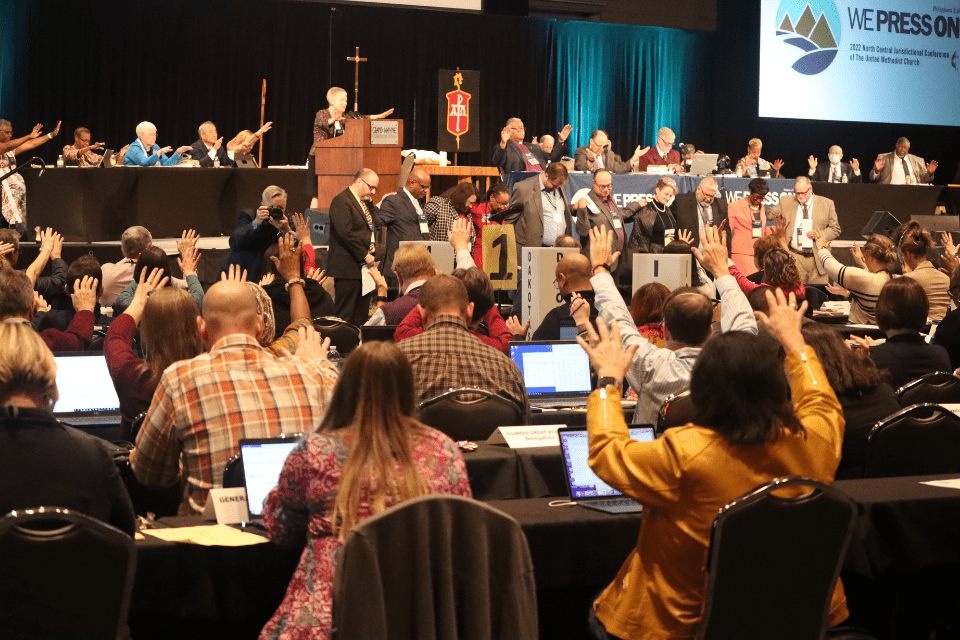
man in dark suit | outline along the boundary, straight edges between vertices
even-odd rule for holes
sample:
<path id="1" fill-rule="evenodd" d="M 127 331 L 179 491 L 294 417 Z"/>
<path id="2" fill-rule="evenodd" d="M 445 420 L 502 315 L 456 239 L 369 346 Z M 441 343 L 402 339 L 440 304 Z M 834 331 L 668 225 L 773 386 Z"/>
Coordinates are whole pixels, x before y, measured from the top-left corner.
<path id="1" fill-rule="evenodd" d="M 399 241 L 430 240 L 428 221 L 424 215 L 421 201 L 425 192 L 431 185 L 431 177 L 423 168 L 414 168 L 409 175 L 407 184 L 397 193 L 385 197 L 381 203 L 377 217 L 378 227 L 386 227 L 386 254 L 380 270 L 390 286 L 397 286 L 398 281 L 392 270 L 393 257 L 399 246 Z"/>
<path id="2" fill-rule="evenodd" d="M 567 123 L 558 134 L 557 141 L 551 153 L 547 154 L 538 144 L 532 143 L 528 144 L 524 143 L 525 129 L 522 121 L 518 118 L 510 118 L 501 133 L 501 140 L 498 146 L 494 149 L 492 162 L 505 173 L 524 171 L 542 171 L 551 162 L 557 162 L 561 160 L 566 149 L 566 141 L 573 127 Z"/>
<path id="3" fill-rule="evenodd" d="M 632 219 L 643 205 L 644 201 L 635 201 L 622 208 L 618 208 L 612 193 L 612 177 L 609 169 L 600 169 L 594 173 L 593 188 L 586 196 L 579 199 L 575 204 L 576 229 L 582 243 L 582 255 L 590 257 L 590 228 L 604 226 L 608 232 L 611 228 L 614 232 L 612 252 L 622 252 L 611 269 L 615 282 L 619 283 L 631 273 L 628 254 L 624 249 L 627 241 L 624 228 L 625 221 Z"/>
<path id="4" fill-rule="evenodd" d="M 215 160 L 219 162 L 219 166 L 234 166 L 235 163 L 232 152 L 228 152 L 223 145 L 223 138 L 219 137 L 214 123 L 207 121 L 200 125 L 199 130 L 200 139 L 193 144 L 190 154 L 193 159 L 199 161 L 200 167 L 212 167 L 216 166 Z"/>
<path id="5" fill-rule="evenodd" d="M 624 163 L 620 157 L 611 150 L 607 134 L 601 130 L 596 130 L 591 133 L 591 138 L 588 144 L 575 150 L 574 159 L 575 157 L 574 171 L 596 171 L 600 169 L 606 169 L 613 173 L 621 174 L 630 173 L 633 166 L 646 151 L 638 145 L 632 157 Z"/>
<path id="6" fill-rule="evenodd" d="M 328 252 L 327 275 L 334 278 L 335 292 L 335 312 L 338 317 L 360 327 L 368 320 L 371 298 L 375 289 L 366 295 L 362 295 L 362 267 L 375 268 L 375 255 L 374 218 L 380 214 L 370 198 L 378 188 L 379 178 L 374 171 L 364 168 L 357 173 L 352 184 L 333 199 L 330 206 L 331 233 Z"/>
<path id="7" fill-rule="evenodd" d="M 255 210 L 251 208 L 241 210 L 229 242 L 230 251 L 221 268 L 221 272 L 227 272 L 231 265 L 236 265 L 247 271 L 248 279 L 255 282 L 259 280 L 263 254 L 283 234 L 292 232 L 285 212 L 287 193 L 283 188 L 271 185 L 264 190 L 259 208 Z M 269 210 L 271 206 L 279 207 L 283 214 L 280 219 L 272 218 Z"/>
<path id="8" fill-rule="evenodd" d="M 514 225 L 518 261 L 522 261 L 521 255 L 522 247 L 536 247 L 553 246 L 557 237 L 564 234 L 571 235 L 573 230 L 573 222 L 572 211 L 563 189 L 568 176 L 567 170 L 559 161 L 548 165 L 544 172 L 517 183 L 514 187 L 510 202 L 511 206 L 518 204 L 522 205 L 521 211 L 508 217 L 505 221 Z"/>
<path id="9" fill-rule="evenodd" d="M 727 222 L 727 203 L 723 196 L 717 196 L 718 190 L 718 184 L 715 178 L 711 176 L 707 176 L 702 179 L 694 193 L 677 194 L 671 207 L 671 212 L 676 220 L 678 233 L 684 230 L 688 231 L 695 240 L 699 241 L 701 229 L 706 225 L 712 225 L 719 229 Z M 731 234 L 728 229 L 728 239 Z"/>
<path id="10" fill-rule="evenodd" d="M 809 168 L 808 176 L 812 182 L 857 183 L 863 182 L 858 160 L 854 157 L 849 164 L 841 161 L 843 154 L 842 148 L 838 145 L 832 145 L 828 151 L 828 162 L 818 163 L 817 159 L 812 155 L 808 158 Z"/>

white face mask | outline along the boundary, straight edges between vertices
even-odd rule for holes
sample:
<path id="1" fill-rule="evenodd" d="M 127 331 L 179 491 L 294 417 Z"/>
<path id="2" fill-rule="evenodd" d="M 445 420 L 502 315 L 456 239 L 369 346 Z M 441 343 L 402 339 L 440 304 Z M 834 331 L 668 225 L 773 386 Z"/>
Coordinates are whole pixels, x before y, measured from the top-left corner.
<path id="1" fill-rule="evenodd" d="M 841 156 L 838 154 L 830 154 L 829 153 L 828 158 L 831 164 L 837 164 L 840 162 Z"/>

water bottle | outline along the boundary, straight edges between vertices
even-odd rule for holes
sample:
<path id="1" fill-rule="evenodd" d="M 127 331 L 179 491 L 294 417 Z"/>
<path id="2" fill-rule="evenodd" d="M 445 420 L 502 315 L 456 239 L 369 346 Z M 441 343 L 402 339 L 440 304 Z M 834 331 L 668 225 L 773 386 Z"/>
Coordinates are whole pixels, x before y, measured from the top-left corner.
<path id="1" fill-rule="evenodd" d="M 335 345 L 331 345 L 328 351 L 327 358 L 335 367 L 338 371 L 340 368 L 340 355 Z"/>
<path id="2" fill-rule="evenodd" d="M 57 162 L 56 164 L 57 168 L 64 168 L 64 163 L 63 156 L 62 154 L 58 156 Z"/>
<path id="3" fill-rule="evenodd" d="M 220 168 L 221 166 L 219 156 L 215 156 L 214 159 L 213 164 L 214 168 Z"/>
<path id="4" fill-rule="evenodd" d="M 742 178 L 744 174 L 743 167 L 742 165 L 738 163 L 736 167 L 736 175 L 738 178 Z"/>

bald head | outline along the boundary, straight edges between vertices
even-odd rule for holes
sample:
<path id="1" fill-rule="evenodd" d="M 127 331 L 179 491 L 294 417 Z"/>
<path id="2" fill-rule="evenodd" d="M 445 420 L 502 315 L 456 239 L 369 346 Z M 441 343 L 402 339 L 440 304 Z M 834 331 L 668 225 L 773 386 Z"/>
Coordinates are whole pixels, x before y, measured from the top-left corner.
<path id="1" fill-rule="evenodd" d="M 431 185 L 431 177 L 422 167 L 415 167 L 409 174 L 405 188 L 414 198 L 419 199 L 423 198 L 426 189 L 429 189 Z"/>
<path id="2" fill-rule="evenodd" d="M 231 281 L 221 281 L 210 287 L 203 300 L 202 318 L 199 325 L 201 335 L 209 347 L 227 335 L 238 333 L 248 335 L 256 339 L 262 331 L 263 323 L 257 312 L 257 299 L 253 291 L 243 283 Z"/>
<path id="3" fill-rule="evenodd" d="M 583 291 L 593 288 L 590 283 L 591 271 L 591 264 L 589 259 L 581 253 L 572 253 L 564 256 L 558 263 L 555 270 L 557 285 L 561 293 L 565 295 L 577 291 Z"/>

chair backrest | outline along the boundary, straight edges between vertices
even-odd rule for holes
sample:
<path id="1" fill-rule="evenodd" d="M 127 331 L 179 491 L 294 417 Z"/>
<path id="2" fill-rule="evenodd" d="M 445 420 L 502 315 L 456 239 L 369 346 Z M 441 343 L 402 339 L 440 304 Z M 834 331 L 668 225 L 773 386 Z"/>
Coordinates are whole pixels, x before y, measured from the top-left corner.
<path id="1" fill-rule="evenodd" d="M 0 625 L 4 638 L 83 638 L 113 640 L 126 636 L 126 625 L 136 566 L 136 550 L 133 540 L 120 530 L 84 514 L 56 507 L 39 507 L 32 509 L 12 512 L 0 518 Z"/>
<path id="2" fill-rule="evenodd" d="M 515 519 L 481 502 L 458 496 L 437 494 L 408 500 L 364 521 L 351 532 L 340 552 L 333 584 L 332 639 L 375 638 L 506 638 L 521 640 L 538 638 L 537 606 L 532 562 L 524 533 Z"/>
<path id="3" fill-rule="evenodd" d="M 841 492 L 814 480 L 794 477 L 776 479 L 733 501 L 720 510 L 714 521 L 707 564 L 707 592 L 696 640 L 770 640 L 810 640 L 824 637 L 831 600 L 845 554 L 853 533 L 857 509 L 855 503 Z M 794 486 L 788 493 L 806 492 L 796 497 L 782 497 L 771 492 Z"/>
<path id="4" fill-rule="evenodd" d="M 876 424 L 871 431 L 868 442 L 864 477 L 892 477 L 960 472 L 960 418 L 948 409 L 932 404 L 916 404 L 902 410 Z"/>
<path id="5" fill-rule="evenodd" d="M 420 421 L 446 434 L 455 441 L 464 440 L 478 441 L 488 439 L 498 427 L 526 424 L 524 410 L 515 402 L 502 396 L 476 388 L 459 388 L 424 401 L 419 405 Z"/>
<path id="6" fill-rule="evenodd" d="M 237 453 L 228 460 L 224 468 L 223 477 L 223 488 L 239 488 L 245 486 L 245 476 L 242 457 L 240 453 Z"/>
<path id="7" fill-rule="evenodd" d="M 933 372 L 925 375 L 904 385 L 895 392 L 901 407 L 908 407 L 915 404 L 926 403 L 960 403 L 960 378 L 952 373 L 942 372 Z"/>
<path id="8" fill-rule="evenodd" d="M 665 430 L 673 427 L 685 425 L 693 420 L 693 407 L 689 389 L 678 394 L 669 396 L 661 405 L 658 414 L 657 422 L 655 431 L 657 435 L 661 435 Z"/>
<path id="9" fill-rule="evenodd" d="M 337 318 L 328 316 L 313 319 L 313 323 L 316 330 L 321 334 L 322 338 L 331 338 L 331 347 L 335 347 L 342 356 L 347 355 L 359 346 L 360 342 L 360 329 L 356 326 L 344 320 Z"/>
<path id="10" fill-rule="evenodd" d="M 805 287 L 806 296 L 805 298 L 808 304 L 807 315 L 812 317 L 812 312 L 818 310 L 828 298 L 827 294 L 818 288 L 810 286 Z"/>

